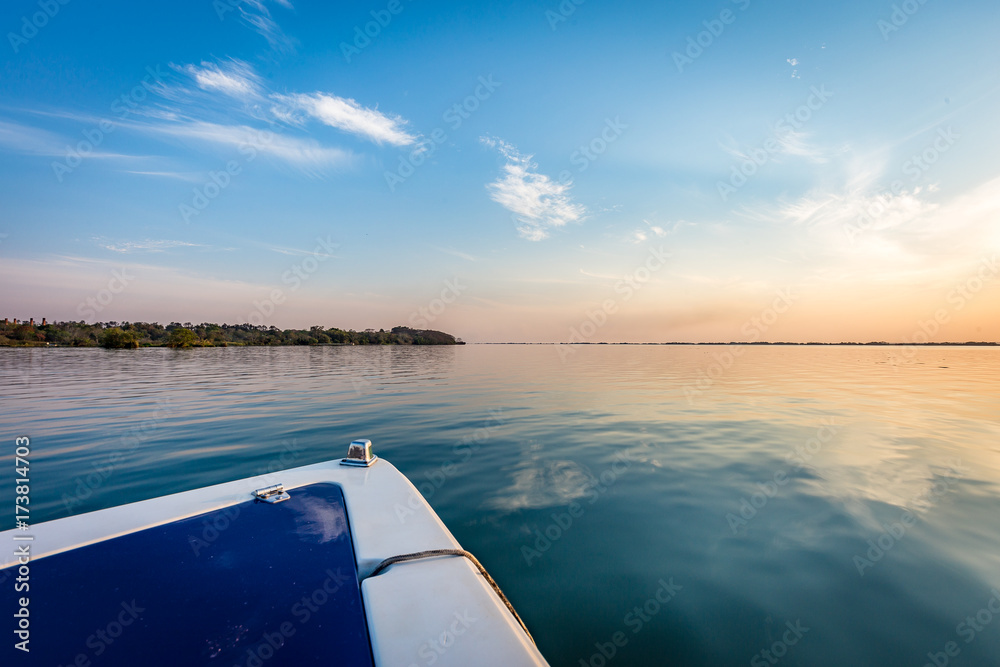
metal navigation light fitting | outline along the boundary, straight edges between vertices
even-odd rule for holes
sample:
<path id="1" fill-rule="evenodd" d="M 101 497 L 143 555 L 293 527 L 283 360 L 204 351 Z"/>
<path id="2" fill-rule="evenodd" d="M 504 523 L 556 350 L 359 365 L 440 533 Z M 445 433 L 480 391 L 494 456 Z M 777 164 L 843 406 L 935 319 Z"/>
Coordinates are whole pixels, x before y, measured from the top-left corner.
<path id="1" fill-rule="evenodd" d="M 348 465 L 366 467 L 370 466 L 379 458 L 372 453 L 372 444 L 370 440 L 366 439 L 358 439 L 350 443 L 347 457 L 339 461 L 343 465 Z"/>

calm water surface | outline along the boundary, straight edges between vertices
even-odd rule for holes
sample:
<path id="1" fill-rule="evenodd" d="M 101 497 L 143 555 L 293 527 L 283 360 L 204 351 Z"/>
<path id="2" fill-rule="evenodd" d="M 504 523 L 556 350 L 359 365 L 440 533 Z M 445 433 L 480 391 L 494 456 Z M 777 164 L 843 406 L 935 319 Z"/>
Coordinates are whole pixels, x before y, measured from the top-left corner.
<path id="1" fill-rule="evenodd" d="M 481 559 L 510 597 L 553 665 L 913 665 L 1000 665 L 1000 612 L 1000 550 L 1000 349 L 981 348 L 590 346 L 470 346 L 460 347 L 300 348 L 107 351 L 101 350 L 0 350 L 2 463 L 11 470 L 15 435 L 32 437 L 32 519 L 51 519 L 341 456 L 350 440 L 363 436 L 415 483 L 462 544 Z M 1 495 L 10 508 L 14 489 L 8 484 Z M 5 513 L 0 528 L 12 528 L 13 517 Z"/>

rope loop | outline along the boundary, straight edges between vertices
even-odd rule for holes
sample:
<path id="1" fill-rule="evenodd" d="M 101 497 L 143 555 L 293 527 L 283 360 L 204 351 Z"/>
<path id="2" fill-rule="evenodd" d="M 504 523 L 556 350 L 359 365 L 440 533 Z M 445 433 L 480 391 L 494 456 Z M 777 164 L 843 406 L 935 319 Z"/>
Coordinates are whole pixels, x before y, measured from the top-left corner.
<path id="1" fill-rule="evenodd" d="M 369 576 L 374 577 L 392 565 L 397 563 L 440 556 L 461 556 L 470 560 L 476 567 L 500 598 L 504 604 L 511 613 L 534 645 L 535 641 L 524 623 L 498 585 L 472 553 L 462 549 L 435 549 L 390 557 L 379 563 Z"/>

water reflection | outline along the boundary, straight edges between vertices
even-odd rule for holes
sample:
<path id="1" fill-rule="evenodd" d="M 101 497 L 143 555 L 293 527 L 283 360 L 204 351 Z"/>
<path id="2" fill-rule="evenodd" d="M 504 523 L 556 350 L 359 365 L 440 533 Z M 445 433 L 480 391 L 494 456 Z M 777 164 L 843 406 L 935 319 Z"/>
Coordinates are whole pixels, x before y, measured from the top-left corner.
<path id="1" fill-rule="evenodd" d="M 365 437 L 420 487 L 458 539 L 480 557 L 516 604 L 553 665 L 577 665 L 619 629 L 633 606 L 643 604 L 662 577 L 685 586 L 615 657 L 615 665 L 742 665 L 775 641 L 775 632 L 798 619 L 811 628 L 781 664 L 919 665 L 956 636 L 956 625 L 983 605 L 1000 581 L 1000 349 L 920 348 L 902 364 L 891 349 L 862 347 L 749 347 L 721 372 L 715 369 L 723 347 L 581 346 L 563 360 L 553 346 L 468 346 L 460 347 L 234 348 L 182 351 L 0 350 L 1 422 L 9 436 L 29 435 L 34 447 L 32 515 L 38 521 L 342 456 L 351 439 Z M 993 624 L 962 647 L 961 664 L 1000 664 L 1000 637 Z M 585 508 L 538 557 L 527 564 L 522 551 L 575 501 Z M 632 464 L 590 501 L 593 483 L 624 450 Z M 312 514 L 301 518 L 315 540 L 335 539 L 344 528 Z M 892 535 L 906 511 L 915 518 L 903 534 Z M 873 563 L 858 574 L 857 555 Z M 0 459 L 12 466 L 10 449 Z"/>

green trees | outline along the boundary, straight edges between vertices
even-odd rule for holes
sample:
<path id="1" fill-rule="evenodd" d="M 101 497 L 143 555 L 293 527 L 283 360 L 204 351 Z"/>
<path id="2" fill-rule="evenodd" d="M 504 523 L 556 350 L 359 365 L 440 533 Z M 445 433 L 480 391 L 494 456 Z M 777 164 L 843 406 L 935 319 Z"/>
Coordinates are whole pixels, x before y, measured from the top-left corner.
<path id="1" fill-rule="evenodd" d="M 189 348 L 198 342 L 198 338 L 193 331 L 184 327 L 177 327 L 172 330 L 168 336 L 167 345 L 172 348 Z"/>
<path id="2" fill-rule="evenodd" d="M 165 326 L 157 323 L 112 321 L 89 324 L 83 321 L 72 321 L 38 324 L 0 320 L 0 346 L 102 346 L 109 349 L 133 349 L 138 347 L 163 346 L 177 348 L 225 346 L 340 345 L 441 345 L 462 344 L 449 334 L 400 326 L 394 327 L 390 331 L 369 329 L 363 331 L 345 330 L 333 327 L 326 329 L 318 324 L 307 329 L 280 329 L 275 326 L 244 324 L 197 324 L 172 322 Z"/>
<path id="3" fill-rule="evenodd" d="M 113 327 L 104 330 L 100 337 L 100 343 L 102 347 L 109 349 L 134 349 L 139 347 L 139 341 L 134 331 L 125 331 L 118 327 Z"/>
<path id="4" fill-rule="evenodd" d="M 405 344 L 424 345 L 444 345 L 465 344 L 460 342 L 452 335 L 442 332 L 431 330 L 417 330 L 403 326 L 397 326 L 392 329 L 392 334 L 405 340 Z"/>

